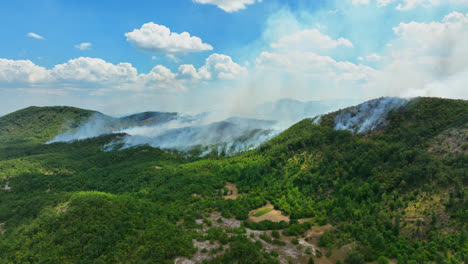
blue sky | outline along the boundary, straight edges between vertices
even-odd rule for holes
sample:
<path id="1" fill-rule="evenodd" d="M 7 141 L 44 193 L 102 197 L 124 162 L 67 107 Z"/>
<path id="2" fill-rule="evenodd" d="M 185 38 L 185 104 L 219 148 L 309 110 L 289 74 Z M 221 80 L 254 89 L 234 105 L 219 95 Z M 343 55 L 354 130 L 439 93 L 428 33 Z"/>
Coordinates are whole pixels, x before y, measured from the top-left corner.
<path id="1" fill-rule="evenodd" d="M 214 52 L 235 52 L 237 47 L 254 41 L 262 33 L 262 28 L 269 13 L 276 9 L 276 4 L 257 3 L 240 12 L 228 13 L 212 5 L 200 5 L 189 0 L 113 1 L 104 0 L 100 1 L 39 1 L 35 0 L 25 1 L 4 2 L 0 11 L 0 23 L 12 26 L 0 28 L 0 33 L 5 36 L 9 36 L 10 41 L 1 43 L 2 56 L 11 59 L 29 59 L 43 66 L 50 67 L 76 57 L 83 56 L 98 57 L 113 63 L 130 62 L 143 71 L 149 71 L 154 65 L 151 54 L 142 53 L 134 49 L 125 39 L 124 34 L 148 22 L 152 22 L 167 26 L 174 32 L 187 32 L 198 37 L 215 47 Z M 190 54 L 184 57 L 184 62 L 196 64 L 201 64 L 207 54 Z M 84 51 L 77 50 L 73 46 L 82 42 L 92 42 L 92 49 Z M 25 35 L 29 32 L 34 32 L 45 37 L 45 41 L 38 41 Z M 166 63 L 172 63 L 160 54 L 154 54 Z"/>
<path id="2" fill-rule="evenodd" d="M 217 109 L 241 114 L 257 104 L 286 97 L 302 100 L 352 99 L 368 99 L 380 96 L 435 96 L 467 99 L 468 92 L 460 86 L 465 80 L 468 64 L 468 0 L 340 0 L 332 1 L 226 0 L 76 1 L 42 0 L 28 1 L 19 0 L 3 2 L 0 11 L 0 33 L 4 41 L 0 42 L 0 115 L 31 105 L 70 105 L 117 114 L 148 110 L 195 112 Z"/>

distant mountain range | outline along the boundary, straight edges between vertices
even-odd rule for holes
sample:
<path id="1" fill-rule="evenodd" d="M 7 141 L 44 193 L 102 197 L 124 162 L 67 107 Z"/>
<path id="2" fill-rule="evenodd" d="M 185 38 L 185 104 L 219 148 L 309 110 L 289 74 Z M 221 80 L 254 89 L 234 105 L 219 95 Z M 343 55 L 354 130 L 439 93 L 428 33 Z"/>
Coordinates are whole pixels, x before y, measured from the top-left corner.
<path id="1" fill-rule="evenodd" d="M 297 121 L 335 110 L 342 106 L 349 105 L 346 100 L 304 102 L 292 99 L 282 99 L 277 101 L 263 104 L 255 108 L 251 115 L 254 118 L 242 117 L 230 117 L 218 120 L 212 118 L 213 113 L 207 112 L 192 116 L 173 112 L 143 112 L 121 117 L 112 117 L 99 112 L 74 108 L 61 107 L 29 108 L 7 115 L 3 119 L 12 121 L 9 125 L 16 119 L 27 118 L 31 111 L 57 118 L 49 128 L 56 128 L 39 140 L 44 143 L 69 142 L 91 138 L 109 134 L 122 133 L 127 134 L 123 138 L 111 144 L 110 148 L 126 148 L 141 145 L 188 151 L 198 148 L 205 154 L 211 151 L 233 153 L 256 147 L 267 140 L 273 137 Z M 33 133 L 36 138 L 38 133 Z M 63 113 L 61 118 L 59 113 Z"/>

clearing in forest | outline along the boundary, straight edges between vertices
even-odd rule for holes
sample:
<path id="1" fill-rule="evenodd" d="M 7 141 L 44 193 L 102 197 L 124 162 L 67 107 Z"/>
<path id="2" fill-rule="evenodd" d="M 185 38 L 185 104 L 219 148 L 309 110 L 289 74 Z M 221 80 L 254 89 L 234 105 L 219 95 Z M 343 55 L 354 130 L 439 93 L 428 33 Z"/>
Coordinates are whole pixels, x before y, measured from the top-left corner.
<path id="1" fill-rule="evenodd" d="M 277 210 L 275 210 L 273 205 L 269 202 L 267 202 L 269 203 L 265 206 L 250 212 L 248 220 L 254 222 L 260 222 L 265 220 L 269 220 L 273 222 L 277 222 L 284 221 L 289 222 L 290 220 L 289 216 L 284 216 L 281 211 Z"/>
<path id="2" fill-rule="evenodd" d="M 238 195 L 238 190 L 235 184 L 227 182 L 225 188 L 226 190 L 227 188 L 228 192 L 227 194 L 222 197 L 225 199 L 237 199 Z"/>
<path id="3" fill-rule="evenodd" d="M 263 215 L 273 210 L 270 208 L 266 208 L 262 210 L 257 212 L 254 214 L 253 215 L 253 216 L 258 217 Z"/>

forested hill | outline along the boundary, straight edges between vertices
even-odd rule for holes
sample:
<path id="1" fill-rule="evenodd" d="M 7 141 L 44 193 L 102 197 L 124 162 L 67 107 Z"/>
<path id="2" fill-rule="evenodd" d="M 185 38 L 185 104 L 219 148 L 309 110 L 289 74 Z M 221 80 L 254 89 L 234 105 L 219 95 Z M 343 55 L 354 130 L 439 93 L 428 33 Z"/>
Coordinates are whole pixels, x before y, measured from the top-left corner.
<path id="1" fill-rule="evenodd" d="M 32 106 L 1 117 L 0 118 L 0 142 L 5 143 L 16 143 L 14 144 L 29 142 L 43 143 L 53 138 L 61 131 L 69 127 L 73 127 L 79 125 L 82 121 L 86 120 L 91 116 L 98 113 L 94 111 L 81 109 L 72 107 L 61 106 L 53 107 L 38 107 Z"/>
<path id="2" fill-rule="evenodd" d="M 315 118 L 305 119 L 254 150 L 227 157 L 221 156 L 191 157 L 178 152 L 147 147 L 136 147 L 118 151 L 103 151 L 103 147 L 119 135 L 110 135 L 69 143 L 57 143 L 46 145 L 9 145 L 10 154 L 0 153 L 0 263 L 289 263 L 468 263 L 468 142 L 468 101 L 433 98 L 418 98 L 408 101 L 395 98 L 381 98 Z M 9 142 L 35 134 L 1 134 Z M 11 123 L 2 117 L 2 128 Z M 16 128 L 28 126 L 14 123 Z"/>
<path id="3" fill-rule="evenodd" d="M 17 144 L 42 144 L 54 138 L 59 134 L 76 130 L 87 121 L 92 122 L 99 123 L 100 134 L 111 134 L 113 131 L 130 127 L 142 126 L 167 122 L 177 117 L 178 113 L 154 112 L 144 112 L 118 118 L 111 117 L 96 111 L 64 106 L 44 107 L 38 107 L 32 106 L 1 117 L 0 118 L 0 141 L 4 143 Z"/>

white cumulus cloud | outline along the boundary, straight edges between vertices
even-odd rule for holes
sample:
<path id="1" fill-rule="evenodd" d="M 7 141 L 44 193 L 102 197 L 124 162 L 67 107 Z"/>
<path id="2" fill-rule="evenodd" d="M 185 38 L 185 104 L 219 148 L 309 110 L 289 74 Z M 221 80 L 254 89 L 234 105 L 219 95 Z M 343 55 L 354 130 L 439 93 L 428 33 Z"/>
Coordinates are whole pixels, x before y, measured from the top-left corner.
<path id="1" fill-rule="evenodd" d="M 37 84 L 51 80 L 50 72 L 46 68 L 38 66 L 29 60 L 18 60 L 0 59 L 0 83 L 7 84 Z"/>
<path id="2" fill-rule="evenodd" d="M 468 47 L 468 14 L 464 14 L 456 12 L 452 12 L 444 17 L 441 21 L 435 21 L 427 23 L 417 22 L 401 23 L 396 27 L 393 30 L 398 39 L 392 43 L 389 56 L 391 61 L 382 69 L 379 78 L 379 85 L 397 94 L 412 94 L 408 91 L 426 91 L 423 95 L 427 95 L 427 91 L 433 91 L 433 87 L 442 87 L 444 80 L 448 80 L 459 74 L 468 70 L 468 55 L 465 48 Z M 448 81 L 445 87 L 448 96 L 452 88 Z M 436 83 L 432 88 L 428 88 L 431 83 Z M 468 95 L 467 91 L 465 99 Z"/>
<path id="3" fill-rule="evenodd" d="M 226 80 L 233 79 L 243 74 L 247 73 L 247 69 L 232 61 L 231 57 L 221 54 L 214 53 L 207 58 L 204 66 L 199 70 L 202 75 L 206 79 L 217 78 Z"/>
<path id="4" fill-rule="evenodd" d="M 232 80 L 247 74 L 247 69 L 244 67 L 234 62 L 231 57 L 223 54 L 214 53 L 205 60 L 205 64 L 197 70 L 193 65 L 181 65 L 179 68 L 179 78 L 191 79 L 204 80 L 212 80 L 216 79 L 223 80 Z"/>
<path id="5" fill-rule="evenodd" d="M 137 69 L 129 63 L 122 63 L 114 64 L 98 58 L 80 57 L 55 66 L 49 69 L 39 66 L 28 60 L 18 60 L 0 59 L 0 88 L 44 88 L 53 89 L 57 87 L 64 88 L 88 89 L 91 94 L 102 94 L 116 90 L 137 91 L 157 90 L 180 91 L 187 90 L 186 83 L 195 84 L 200 81 L 232 80 L 247 73 L 247 69 L 234 62 L 229 56 L 215 53 L 207 58 L 204 65 L 197 70 L 193 65 L 184 64 L 179 66 L 178 72 L 173 72 L 167 67 L 160 65 L 156 65 L 147 73 L 138 73 Z"/>
<path id="6" fill-rule="evenodd" d="M 26 34 L 28 35 L 26 36 L 37 39 L 42 39 L 40 40 L 44 39 L 44 37 L 38 34 L 31 32 Z"/>
<path id="7" fill-rule="evenodd" d="M 195 67 L 193 65 L 187 64 L 182 64 L 184 65 L 180 65 L 178 71 L 179 78 L 186 79 L 202 79 L 202 78 Z"/>
<path id="8" fill-rule="evenodd" d="M 85 42 L 75 45 L 75 49 L 76 48 L 80 50 L 86 50 L 90 49 L 90 48 L 92 45 L 92 43 L 88 42 Z"/>
<path id="9" fill-rule="evenodd" d="M 444 17 L 441 22 L 421 23 L 417 22 L 401 23 L 393 29 L 399 39 L 395 45 L 398 49 L 394 54 L 395 61 L 406 61 L 407 63 L 415 65 L 419 69 L 431 72 L 431 74 L 435 74 L 440 77 L 445 77 L 468 67 L 468 55 L 465 50 L 468 45 L 468 14 L 453 12 Z"/>
<path id="10" fill-rule="evenodd" d="M 257 2 L 262 2 L 262 0 L 193 0 L 194 2 L 202 4 L 208 4 L 215 5 L 219 8 L 225 11 L 230 13 L 238 11 L 246 8 L 247 5 L 249 5 L 253 4 Z"/>
<path id="11" fill-rule="evenodd" d="M 74 83 L 81 82 L 93 83 L 112 84 L 122 83 L 135 81 L 138 74 L 136 69 L 129 63 L 120 63 L 116 65 L 97 58 L 80 57 L 80 58 L 70 60 L 66 63 L 57 65 L 51 70 L 51 74 L 59 81 L 64 82 L 70 82 Z"/>
<path id="12" fill-rule="evenodd" d="M 131 32 L 125 33 L 126 39 L 138 49 L 146 52 L 155 53 L 182 54 L 205 51 L 214 49 L 211 45 L 202 42 L 200 38 L 195 36 L 191 36 L 188 32 L 178 33 L 171 32 L 167 27 L 150 22 L 145 24 L 139 29 L 135 29 Z"/>

